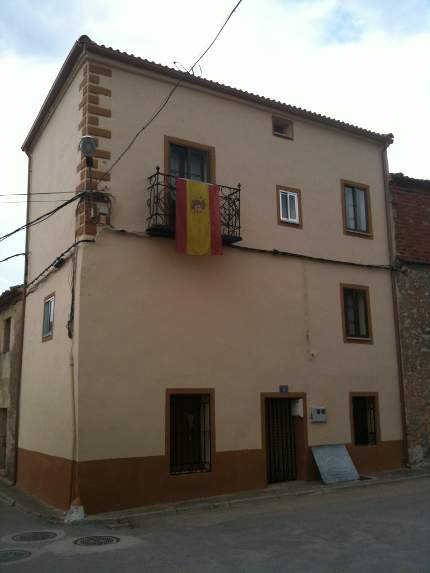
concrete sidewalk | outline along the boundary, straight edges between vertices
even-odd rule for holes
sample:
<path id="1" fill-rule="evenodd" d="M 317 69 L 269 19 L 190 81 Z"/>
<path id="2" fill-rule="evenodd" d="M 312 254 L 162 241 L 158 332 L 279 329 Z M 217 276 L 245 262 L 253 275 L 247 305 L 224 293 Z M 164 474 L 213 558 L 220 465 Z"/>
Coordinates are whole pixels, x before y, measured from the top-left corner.
<path id="1" fill-rule="evenodd" d="M 330 485 L 325 485 L 319 481 L 308 482 L 302 481 L 294 481 L 275 484 L 261 490 L 240 492 L 233 494 L 166 504 L 161 504 L 87 516 L 85 522 L 108 526 L 113 528 L 127 526 L 135 519 L 141 519 L 193 511 L 234 508 L 240 504 L 253 504 L 270 500 L 280 499 L 289 496 L 299 496 L 322 495 L 346 489 L 359 488 L 425 478 L 430 478 L 430 465 L 417 468 L 375 473 L 364 476 L 358 481 L 346 482 Z M 64 523 L 65 513 L 44 503 L 37 498 L 21 491 L 14 486 L 8 484 L 0 479 L 0 503 L 15 507 L 23 512 L 43 518 L 53 523 Z"/>

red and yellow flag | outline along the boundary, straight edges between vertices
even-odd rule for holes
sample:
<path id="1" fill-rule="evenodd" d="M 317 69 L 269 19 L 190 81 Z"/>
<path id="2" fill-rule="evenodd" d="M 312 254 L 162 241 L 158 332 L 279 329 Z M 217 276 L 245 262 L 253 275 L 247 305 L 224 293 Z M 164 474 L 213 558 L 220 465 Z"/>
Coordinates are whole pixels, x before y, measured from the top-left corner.
<path id="1" fill-rule="evenodd" d="M 219 199 L 219 190 L 218 186 L 198 181 L 176 178 L 176 251 L 192 255 L 222 255 L 221 229 Z"/>

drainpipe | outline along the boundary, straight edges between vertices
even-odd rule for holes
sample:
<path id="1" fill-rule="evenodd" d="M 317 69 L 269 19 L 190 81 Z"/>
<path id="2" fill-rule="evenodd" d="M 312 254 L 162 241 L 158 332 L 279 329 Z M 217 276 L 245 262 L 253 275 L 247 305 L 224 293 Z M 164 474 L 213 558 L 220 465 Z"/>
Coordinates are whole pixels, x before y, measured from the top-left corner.
<path id="1" fill-rule="evenodd" d="M 25 252 L 24 282 L 22 296 L 22 302 L 21 331 L 19 343 L 20 352 L 19 369 L 17 378 L 16 401 L 15 432 L 15 442 L 14 463 L 12 481 L 14 485 L 17 483 L 18 469 L 18 455 L 19 433 L 21 394 L 22 364 L 24 340 L 25 317 L 26 307 L 26 295 L 28 279 L 29 253 L 28 247 L 29 245 L 29 235 L 30 231 L 29 227 L 26 227 Z M 26 219 L 26 223 L 28 226 L 30 213 L 30 194 L 32 169 L 31 164 L 31 155 L 27 152 L 26 152 L 28 159 L 27 193 Z"/>
<path id="2" fill-rule="evenodd" d="M 408 468 L 410 464 L 409 455 L 405 400 L 403 372 L 403 364 L 400 333 L 400 328 L 398 308 L 398 302 L 395 273 L 399 271 L 391 270 L 390 272 L 393 308 L 395 328 L 396 351 L 398 372 L 400 405 L 401 409 L 402 431 L 403 438 L 402 442 L 403 450 L 403 462 Z M 390 260 L 390 266 L 395 267 L 396 263 L 395 240 L 393 232 L 393 225 L 391 213 L 391 197 L 389 183 L 389 174 L 387 154 L 387 148 L 389 144 L 388 142 L 381 151 L 382 158 L 386 210 L 386 214 L 388 241 Z"/>

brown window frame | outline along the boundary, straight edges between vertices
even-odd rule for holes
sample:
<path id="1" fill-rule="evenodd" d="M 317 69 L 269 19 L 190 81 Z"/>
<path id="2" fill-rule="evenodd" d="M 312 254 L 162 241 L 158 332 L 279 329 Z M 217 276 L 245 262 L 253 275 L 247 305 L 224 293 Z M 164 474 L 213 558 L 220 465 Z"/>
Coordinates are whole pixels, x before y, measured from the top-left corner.
<path id="1" fill-rule="evenodd" d="M 172 477 L 177 477 L 198 474 L 206 474 L 214 471 L 216 446 L 215 445 L 215 392 L 213 388 L 172 388 L 166 390 L 165 427 L 165 460 L 169 475 Z M 172 463 L 171 454 L 172 450 L 171 437 L 171 397 L 176 395 L 203 395 L 209 397 L 209 424 L 210 430 L 209 469 L 205 469 L 185 471 L 172 471 Z"/>
<path id="2" fill-rule="evenodd" d="M 55 312 L 55 292 L 53 292 L 46 296 L 43 301 L 42 320 L 42 342 L 44 342 L 52 339 L 54 334 Z M 47 334 L 46 335 L 44 334 L 45 312 L 45 308 L 46 302 L 50 300 L 51 299 L 53 299 L 54 303 L 54 311 L 51 331 Z"/>
<path id="3" fill-rule="evenodd" d="M 348 284 L 340 283 L 340 296 L 342 320 L 344 342 L 349 343 L 358 343 L 373 344 L 373 335 L 370 304 L 369 287 L 364 285 Z M 347 330 L 347 322 L 345 308 L 345 303 L 344 290 L 347 289 L 361 291 L 365 293 L 366 311 L 368 337 L 352 336 L 348 335 Z"/>
<path id="4" fill-rule="evenodd" d="M 301 190 L 297 188 L 289 187 L 281 185 L 276 185 L 276 198 L 278 221 L 278 225 L 285 225 L 294 228 L 303 228 L 302 202 L 301 201 Z M 281 209 L 280 198 L 282 192 L 286 192 L 295 193 L 297 197 L 298 222 L 288 221 L 282 219 L 281 214 Z"/>
<path id="5" fill-rule="evenodd" d="M 381 439 L 380 420 L 379 397 L 379 392 L 349 392 L 350 412 L 351 441 L 351 443 L 356 447 L 375 447 L 380 443 Z M 375 444 L 356 444 L 353 401 L 354 398 L 374 398 L 374 413 L 375 435 Z"/>
<path id="6" fill-rule="evenodd" d="M 278 137 L 289 140 L 294 140 L 294 125 L 292 120 L 288 118 L 277 116 L 272 116 L 272 136 Z M 287 127 L 288 125 L 289 133 L 282 133 L 275 130 L 275 126 L 278 122 L 278 124 L 282 124 Z"/>
<path id="7" fill-rule="evenodd" d="M 371 209 L 370 188 L 368 185 L 348 180 L 341 179 L 341 202 L 343 226 L 343 233 L 346 235 L 359 237 L 367 239 L 373 239 L 372 213 Z M 346 200 L 345 187 L 357 188 L 365 192 L 366 204 L 366 211 L 367 231 L 355 230 L 347 227 Z"/>
<path id="8" fill-rule="evenodd" d="M 170 171 L 170 145 L 172 144 L 205 151 L 208 153 L 210 163 L 209 168 L 210 180 L 208 183 L 216 184 L 216 156 L 215 147 L 192 141 L 165 135 L 164 138 L 164 172 L 169 175 Z"/>

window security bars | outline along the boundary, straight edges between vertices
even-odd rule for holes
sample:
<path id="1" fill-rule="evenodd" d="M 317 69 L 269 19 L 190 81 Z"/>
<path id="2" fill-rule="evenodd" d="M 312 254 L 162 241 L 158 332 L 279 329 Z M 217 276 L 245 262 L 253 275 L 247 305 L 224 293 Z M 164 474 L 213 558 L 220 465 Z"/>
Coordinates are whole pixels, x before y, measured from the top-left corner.
<path id="1" fill-rule="evenodd" d="M 148 188 L 149 196 L 147 202 L 148 209 L 147 226 L 147 233 L 154 236 L 175 237 L 176 179 L 174 175 L 160 172 L 160 168 L 157 166 L 156 172 L 148 178 Z M 241 240 L 240 215 L 240 184 L 235 188 L 222 185 L 218 185 L 220 191 L 219 195 L 220 205 L 221 232 L 224 244 L 230 244 L 235 243 Z"/>
<path id="2" fill-rule="evenodd" d="M 372 396 L 364 396 L 362 397 L 353 397 L 353 413 L 354 435 L 354 440 L 356 445 L 376 445 L 376 425 L 375 402 L 375 398 Z"/>
<path id="3" fill-rule="evenodd" d="M 211 431 L 210 408 L 210 395 L 186 394 L 170 395 L 170 470 L 171 474 L 202 472 L 207 472 L 211 470 Z"/>

